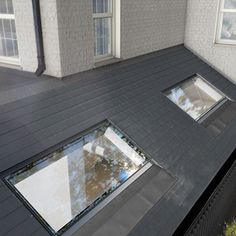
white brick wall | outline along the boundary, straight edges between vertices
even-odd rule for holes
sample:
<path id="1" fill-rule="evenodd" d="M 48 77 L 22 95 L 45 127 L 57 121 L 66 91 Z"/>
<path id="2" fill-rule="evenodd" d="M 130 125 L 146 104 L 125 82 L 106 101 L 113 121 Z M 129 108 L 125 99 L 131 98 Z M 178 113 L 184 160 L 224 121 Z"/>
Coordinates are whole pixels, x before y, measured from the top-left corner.
<path id="1" fill-rule="evenodd" d="M 60 48 L 61 58 L 62 72 L 63 76 L 76 73 L 82 71 L 92 68 L 94 64 L 93 59 L 93 32 L 92 9 L 92 0 L 57 0 L 58 23 L 59 27 L 59 32 Z"/>
<path id="2" fill-rule="evenodd" d="M 23 70 L 32 72 L 36 71 L 38 63 L 37 58 L 37 54 L 35 38 L 34 24 L 32 6 L 32 0 L 13 0 L 16 22 L 16 26 L 18 42 L 20 59 L 20 65 Z M 59 77 L 62 75 L 61 71 L 60 56 L 58 34 L 57 16 L 56 3 L 57 0 L 41 0 L 41 8 L 42 22 L 44 42 L 46 67 L 47 67 L 45 74 L 54 76 Z"/>
<path id="3" fill-rule="evenodd" d="M 121 58 L 125 59 L 180 44 L 184 42 L 184 31 L 186 4 L 186 0 L 121 0 Z M 63 76 L 94 68 L 93 49 L 93 32 L 92 9 L 92 0 L 57 0 L 57 9 L 60 49 L 60 53 L 62 69 L 61 69 Z"/>
<path id="4" fill-rule="evenodd" d="M 62 75 L 61 61 L 60 54 L 59 40 L 58 29 L 59 29 L 58 24 L 57 5 L 56 5 L 58 0 L 40 0 L 41 10 L 42 27 L 43 31 L 44 49 L 45 57 L 46 69 L 45 74 L 52 75 L 52 76 L 61 77 Z"/>
<path id="5" fill-rule="evenodd" d="M 180 44 L 184 42 L 185 15 L 186 9 L 186 0 L 127 0 L 121 0 L 121 54 L 124 59 L 159 50 L 165 48 Z"/>
<path id="6" fill-rule="evenodd" d="M 13 0 L 14 9 L 15 13 L 15 19 L 17 35 L 19 52 L 20 56 L 20 66 L 21 66 L 23 70 L 30 71 L 35 71 L 37 67 L 37 54 L 35 41 L 35 37 L 33 20 L 32 1 L 30 0 Z"/>
<path id="7" fill-rule="evenodd" d="M 46 69 L 45 74 L 60 77 L 90 69 L 94 67 L 93 46 L 92 0 L 41 0 L 41 11 L 45 53 Z M 121 58 L 125 59 L 183 43 L 184 33 L 184 24 L 186 4 L 186 0 L 121 0 Z M 18 41 L 22 69 L 28 71 L 35 71 L 37 67 L 37 57 L 31 0 L 14 0 Z"/>
<path id="8" fill-rule="evenodd" d="M 218 0 L 121 0 L 121 58 L 126 59 L 183 43 L 208 61 L 231 79 L 236 82 L 236 68 L 235 64 L 236 54 L 236 46 L 229 46 L 215 45 L 214 42 Z M 43 32 L 45 52 L 45 59 L 47 68 L 45 73 L 53 76 L 60 77 L 90 69 L 94 67 L 93 50 L 92 0 L 41 0 L 41 8 Z M 34 29 L 32 6 L 31 0 L 13 0 L 14 4 L 21 66 L 23 70 L 35 72 L 37 66 L 37 56 Z M 185 18 L 186 7 L 187 7 L 186 26 L 185 30 Z"/>
<path id="9" fill-rule="evenodd" d="M 229 46 L 217 45 L 214 43 L 215 35 L 215 29 L 217 18 L 217 14 L 218 0 L 188 0 L 186 23 L 185 45 L 201 56 L 216 68 L 227 76 L 234 82 L 236 83 L 236 46 Z"/>

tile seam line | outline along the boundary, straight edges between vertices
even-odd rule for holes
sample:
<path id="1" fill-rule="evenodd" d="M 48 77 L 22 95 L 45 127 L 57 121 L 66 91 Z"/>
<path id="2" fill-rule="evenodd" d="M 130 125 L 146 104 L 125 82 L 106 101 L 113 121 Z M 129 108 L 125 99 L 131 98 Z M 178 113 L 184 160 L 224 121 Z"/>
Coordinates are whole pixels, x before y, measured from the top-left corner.
<path id="1" fill-rule="evenodd" d="M 140 77 L 137 83 L 143 83 L 143 80 L 153 81 L 158 79 L 155 77 L 152 79 L 151 76 L 155 74 L 154 73 L 150 73 L 143 77 Z M 120 89 L 122 87 L 127 87 L 131 86 L 133 82 L 131 82 L 137 78 L 138 77 L 133 77 L 132 81 L 128 81 L 124 86 L 120 86 L 120 85 L 118 82 L 116 86 L 112 91 L 114 91 Z M 43 109 L 36 110 L 32 113 L 31 114 L 39 112 L 50 107 L 54 107 L 52 106 L 55 105 L 55 104 L 51 104 L 47 106 L 42 108 Z M 63 104 L 65 102 L 69 102 L 74 100 L 75 98 L 75 97 L 71 97 L 71 98 L 65 101 L 64 100 L 57 103 L 56 104 Z M 0 125 L 3 125 L 9 122 L 9 123 L 13 120 L 17 120 L 18 116 L 10 120 L 0 123 Z M 103 88 L 98 88 L 96 91 L 104 90 L 105 88 L 101 87 Z M 81 94 L 79 94 L 76 97 L 78 100 L 81 96 Z M 95 92 L 93 91 L 89 93 L 86 94 L 92 94 Z M 25 116 L 30 115 L 27 113 L 23 115 Z M 205 67 L 205 65 L 202 65 L 202 67 Z M 166 70 L 164 70 L 160 72 L 164 72 Z M 0 134 L 0 135 L 4 134 L 4 132 Z M 22 119 L 22 114 L 20 116 Z"/>
<path id="2" fill-rule="evenodd" d="M 62 86 L 64 88 L 60 88 L 66 91 L 63 92 L 67 92 L 67 88 L 68 90 L 71 85 L 72 87 L 74 83 L 77 84 L 81 82 L 77 81 L 74 82 L 69 84 L 69 83 Z M 100 83 L 101 81 L 101 83 L 107 80 L 107 78 L 104 78 L 103 80 L 104 75 L 101 75 L 101 77 L 97 77 L 92 80 L 98 81 L 97 82 L 96 84 Z M 87 85 L 85 85 L 82 87 L 80 88 L 83 89 L 85 88 L 83 87 L 87 87 L 90 85 L 85 84 Z M 61 96 L 57 94 L 55 96 L 49 97 L 49 98 L 53 98 L 57 96 Z M 31 105 L 29 104 L 33 104 L 35 103 L 31 103 L 26 105 L 25 106 Z M 11 111 L 7 111 L 3 113 L 2 114 L 9 112 Z M 46 93 L 50 93 L 48 92 L 46 91 Z M 45 99 L 46 101 L 48 98 Z M 101 80 L 98 79 L 101 78 Z M 169 63 L 164 63 L 167 64 Z M 91 73 L 93 72 L 92 70 Z M 106 73 L 105 71 L 104 73 Z M 79 75 L 77 76 L 79 77 Z M 77 79 L 79 80 L 79 78 Z M 56 88 L 55 90 L 57 90 Z"/>
<path id="3" fill-rule="evenodd" d="M 41 103 L 45 100 L 52 99 L 56 97 L 62 97 L 61 92 L 60 94 L 57 92 L 56 95 L 45 99 L 43 99 L 39 101 L 31 103 L 17 109 L 15 109 L 1 113 L 4 114 L 14 112 L 23 108 L 26 106 L 28 106 L 32 105 L 36 103 Z M 70 89 L 71 85 L 64 85 L 61 89 L 65 90 L 63 94 L 63 95 L 68 94 L 70 95 L 71 91 Z M 85 86 L 73 89 L 73 93 L 77 91 L 79 92 L 79 91 L 84 89 L 84 87 L 89 88 L 91 86 L 91 82 L 90 84 L 86 84 Z M 101 81 L 97 81 L 97 83 L 93 85 L 96 86 L 100 84 L 100 83 L 103 84 L 106 80 L 107 82 L 107 78 L 103 78 L 105 79 Z M 124 80 L 122 77 L 121 79 L 115 81 L 118 83 Z M 160 72 L 166 70 L 166 69 L 162 69 L 164 70 L 160 70 Z M 59 91 L 56 89 L 52 89 L 55 91 Z M 163 64 L 165 65 L 169 64 L 167 63 Z M 117 75 L 117 77 L 120 77 L 120 75 Z M 175 62 L 174 59 L 173 62 Z M 180 65 L 182 63 L 181 61 Z M 49 92 L 48 92 L 49 94 L 51 93 Z M 169 67 L 166 68 L 168 69 Z M 135 76 L 134 74 L 133 76 Z M 96 82 L 96 79 L 95 80 Z"/>
<path id="4" fill-rule="evenodd" d="M 1 147 L 7 146 L 9 144 L 13 142 L 23 138 L 31 135 L 32 134 L 36 133 L 34 132 L 30 132 L 29 134 L 16 139 L 12 140 L 8 143 L 1 145 Z M 21 129 L 28 126 L 29 125 L 30 125 L 37 122 L 38 121 L 42 120 L 40 119 L 38 120 L 37 120 L 31 123 L 24 126 L 19 127 L 19 128 L 13 130 Z M 53 126 L 54 125 L 56 124 L 52 124 L 52 125 L 47 126 L 42 129 L 42 130 Z M 44 118 L 46 119 L 50 117 L 53 117 L 54 113 L 53 115 L 50 115 Z M 138 96 L 141 96 L 136 94 L 131 98 L 134 98 Z M 92 110 L 95 107 L 97 106 L 95 105 L 88 110 Z M 61 120 L 64 121 L 69 119 L 72 117 Z M 77 104 L 75 107 L 80 106 L 80 104 Z M 155 88 L 153 88 L 153 92 L 155 92 Z M 41 130 L 39 129 L 37 130 L 35 131 L 37 132 Z M 135 103 L 135 104 L 139 104 L 139 102 Z M 129 106 L 131 107 L 133 106 L 133 104 L 131 105 Z M 58 114 L 62 112 L 60 112 L 55 113 Z M 145 101 L 149 99 L 148 98 L 146 99 L 145 100 Z M 88 111 L 84 111 L 83 113 L 84 113 Z M 75 115 L 77 114 L 73 115 L 73 116 L 77 116 Z M 149 87 L 149 85 L 146 86 Z M 146 94 L 145 91 L 144 94 Z M 113 100 L 116 101 L 116 99 Z M 13 131 L 8 131 L 11 132 Z M 152 106 L 151 104 L 150 106 Z M 74 107 L 72 108 L 74 109 Z M 58 121 L 57 123 L 59 123 Z M 2 136 L 4 136 L 3 134 Z"/>
<path id="5" fill-rule="evenodd" d="M 143 72 L 144 77 L 141 77 L 141 74 L 138 81 L 141 82 L 144 78 L 148 79 L 149 78 L 153 75 L 154 75 L 154 72 L 148 74 L 144 73 Z M 43 107 L 41 109 L 34 111 L 37 112 L 41 110 L 45 109 L 54 105 L 57 104 L 63 103 L 63 101 L 59 102 L 54 104 L 55 103 L 53 103 L 47 106 Z M 17 119 L 17 117 L 14 117 L 13 119 L 0 122 L 0 126 L 2 124 L 4 124 L 15 119 Z M 172 67 L 169 67 L 162 70 L 158 71 L 158 73 L 162 73 L 166 71 Z M 66 102 L 74 99 L 74 97 L 68 96 L 71 98 L 68 100 L 66 100 Z M 128 81 L 126 86 L 130 85 L 134 82 L 131 81 L 129 83 Z M 97 91 L 103 89 L 103 87 L 102 88 L 98 88 L 94 91 Z M 12 111 L 9 111 L 9 114 L 16 111 L 17 109 L 16 109 Z M 118 80 L 117 84 L 117 88 L 121 87 L 118 85 L 120 84 Z M 134 80 L 138 77 L 132 76 L 133 79 L 131 80 Z M 34 105 L 32 104 L 28 105 L 26 105 L 26 107 L 29 106 Z M 77 98 L 80 97 L 80 94 L 78 94 Z M 71 91 L 68 91 L 68 93 L 69 95 Z M 62 97 L 63 97 L 64 93 L 63 95 L 58 95 Z M 177 65 L 181 65 L 183 63 L 181 63 Z M 2 113 L 1 115 L 5 114 L 6 113 Z M 40 105 L 41 101 L 41 99 L 39 103 Z M 23 114 L 25 115 L 27 115 L 28 114 Z M 87 94 L 89 94 L 88 92 Z M 22 108 L 18 108 L 20 109 Z M 18 116 L 21 116 L 22 114 L 21 115 Z M 80 88 L 79 89 L 80 91 Z"/>

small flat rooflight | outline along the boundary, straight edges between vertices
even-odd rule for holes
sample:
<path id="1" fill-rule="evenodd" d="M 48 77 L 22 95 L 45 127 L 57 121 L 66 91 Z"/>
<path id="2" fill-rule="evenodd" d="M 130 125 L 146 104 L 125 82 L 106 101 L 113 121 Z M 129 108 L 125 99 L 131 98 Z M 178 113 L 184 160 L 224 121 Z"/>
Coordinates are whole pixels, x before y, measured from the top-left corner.
<path id="1" fill-rule="evenodd" d="M 211 110 L 218 104 L 225 99 L 222 93 L 220 92 L 199 75 L 195 75 L 195 76 L 178 84 L 164 92 L 167 97 L 179 107 L 193 118 L 193 119 L 198 120 Z"/>
<path id="2" fill-rule="evenodd" d="M 112 194 L 118 194 L 121 192 L 120 187 L 131 180 L 133 181 L 152 166 L 152 165 L 140 149 L 136 146 L 113 125 L 108 122 L 105 122 L 96 128 L 89 131 L 83 136 L 53 152 L 45 157 L 6 177 L 7 182 L 30 208 L 41 221 L 53 234 L 58 235 L 63 232 L 76 221 L 78 221 L 89 214 L 93 209 L 93 214 L 96 214 L 95 208 L 102 210 L 100 205 L 106 198 L 106 204 L 108 204 L 107 198 Z"/>

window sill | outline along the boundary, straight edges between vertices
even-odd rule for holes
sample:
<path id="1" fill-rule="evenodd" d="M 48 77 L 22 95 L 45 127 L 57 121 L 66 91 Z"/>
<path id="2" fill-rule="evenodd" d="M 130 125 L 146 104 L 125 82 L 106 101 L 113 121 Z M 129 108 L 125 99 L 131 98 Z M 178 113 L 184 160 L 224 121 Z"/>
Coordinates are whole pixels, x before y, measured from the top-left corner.
<path id="1" fill-rule="evenodd" d="M 120 58 L 111 57 L 113 58 L 104 59 L 103 61 L 99 61 L 95 62 L 94 66 L 95 68 L 104 66 L 116 63 L 122 61 L 122 59 Z"/>
<path id="2" fill-rule="evenodd" d="M 20 62 L 16 63 L 3 61 L 0 61 L 0 67 L 8 68 L 15 69 L 21 69 L 21 67 L 19 63 Z"/>
<path id="3" fill-rule="evenodd" d="M 219 46 L 224 47 L 236 47 L 236 41 L 235 43 L 231 42 L 228 43 L 224 42 L 214 42 L 215 47 L 216 46 L 217 46 L 221 47 Z"/>

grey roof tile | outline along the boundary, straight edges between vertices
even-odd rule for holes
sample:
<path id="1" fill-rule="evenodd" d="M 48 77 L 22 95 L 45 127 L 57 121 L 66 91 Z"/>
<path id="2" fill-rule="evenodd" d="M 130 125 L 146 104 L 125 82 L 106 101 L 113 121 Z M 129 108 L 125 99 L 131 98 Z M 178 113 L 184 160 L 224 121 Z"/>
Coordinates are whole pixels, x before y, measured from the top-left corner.
<path id="1" fill-rule="evenodd" d="M 196 73 L 200 73 L 215 86 L 232 99 L 236 99 L 236 90 L 233 84 L 181 45 L 164 50 L 68 77 L 62 83 L 61 87 L 50 90 L 0 106 L 0 176 L 9 168 L 17 164 L 21 166 L 26 161 L 37 154 L 82 131 L 105 119 L 110 119 L 170 173 L 177 178 L 177 182 L 145 216 L 132 230 L 129 235 L 149 235 L 171 235 L 228 157 L 235 148 L 236 126 L 236 117 L 224 131 L 216 137 L 212 136 L 207 130 L 192 119 L 166 98 L 161 92 L 166 89 Z M 20 202 L 4 184 L 0 181 L 0 235 L 17 235 L 17 231 L 22 235 L 45 236 L 49 234 Z M 22 82 L 17 82 L 16 87 L 31 85 L 31 74 L 22 72 L 0 69 L 0 83 L 3 76 L 16 82 L 15 77 L 22 78 Z M 14 88 L 5 80 L 1 82 L 8 88 Z M 151 199 L 151 195 L 146 198 Z"/>

